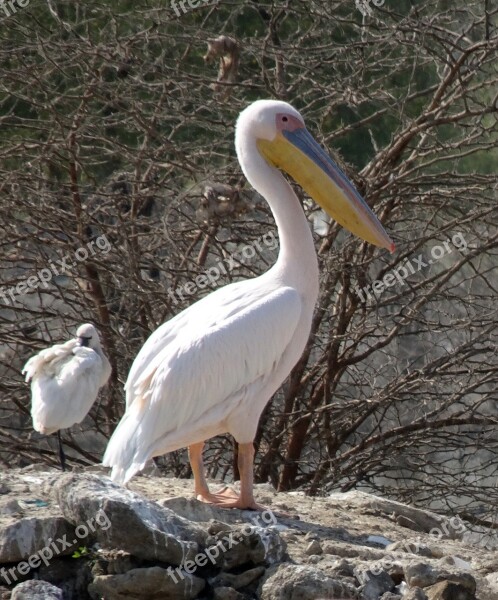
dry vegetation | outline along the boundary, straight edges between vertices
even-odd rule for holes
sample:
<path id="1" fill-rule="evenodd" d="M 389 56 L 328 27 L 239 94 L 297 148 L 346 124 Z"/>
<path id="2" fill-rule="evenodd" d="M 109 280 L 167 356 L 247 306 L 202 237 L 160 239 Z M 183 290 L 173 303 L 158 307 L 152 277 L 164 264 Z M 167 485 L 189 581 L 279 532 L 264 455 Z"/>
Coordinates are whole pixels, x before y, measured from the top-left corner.
<path id="1" fill-rule="evenodd" d="M 73 335 L 78 323 L 91 320 L 99 327 L 113 368 L 112 382 L 83 425 L 85 436 L 64 432 L 65 442 L 75 450 L 73 464 L 99 462 L 105 441 L 123 411 L 123 385 L 132 360 L 152 329 L 210 290 L 197 288 L 182 300 L 172 292 L 275 228 L 267 207 L 247 186 L 233 152 L 233 127 L 238 112 L 256 97 L 284 98 L 302 111 L 312 132 L 341 162 L 396 241 L 397 251 L 392 257 L 361 243 L 333 224 L 315 232 L 322 273 L 320 298 L 307 351 L 263 415 L 257 439 L 256 478 L 286 490 L 301 487 L 313 494 L 362 487 L 438 508 L 455 507 L 476 519 L 489 520 L 497 504 L 498 433 L 497 422 L 497 176 L 497 13 L 488 2 L 389 2 L 363 18 L 351 0 L 290 2 L 222 1 L 177 16 L 168 4 L 71 2 L 34 3 L 3 20 L 0 29 L 0 293 L 0 460 L 4 467 L 41 460 L 56 464 L 56 449 L 31 431 L 28 390 L 19 373 L 24 361 L 37 350 Z M 255 258 L 240 263 L 212 285 L 262 273 L 277 255 L 265 248 Z M 207 458 L 211 475 L 233 477 L 225 437 L 212 440 Z M 416 271 L 378 294 L 357 292 L 409 262 Z M 32 289 L 22 285 L 68 255 L 71 268 Z M 174 453 L 162 460 L 171 474 L 189 476 L 183 453 Z M 202 59 L 220 34 L 235 41 L 209 63 Z M 98 238 L 107 242 L 86 257 L 81 249 Z M 310 218 L 318 215 L 298 189 Z"/>

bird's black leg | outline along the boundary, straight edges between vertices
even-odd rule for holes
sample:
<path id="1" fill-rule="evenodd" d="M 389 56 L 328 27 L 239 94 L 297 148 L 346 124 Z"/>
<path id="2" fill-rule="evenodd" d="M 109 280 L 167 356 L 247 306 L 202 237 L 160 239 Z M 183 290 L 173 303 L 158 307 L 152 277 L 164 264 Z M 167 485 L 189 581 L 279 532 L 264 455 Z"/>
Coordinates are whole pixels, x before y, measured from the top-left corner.
<path id="1" fill-rule="evenodd" d="M 57 434 L 59 445 L 59 454 L 61 466 L 62 471 L 65 472 L 66 471 L 65 464 L 65 455 L 63 449 L 62 442 L 61 438 L 60 431 L 58 429 Z"/>

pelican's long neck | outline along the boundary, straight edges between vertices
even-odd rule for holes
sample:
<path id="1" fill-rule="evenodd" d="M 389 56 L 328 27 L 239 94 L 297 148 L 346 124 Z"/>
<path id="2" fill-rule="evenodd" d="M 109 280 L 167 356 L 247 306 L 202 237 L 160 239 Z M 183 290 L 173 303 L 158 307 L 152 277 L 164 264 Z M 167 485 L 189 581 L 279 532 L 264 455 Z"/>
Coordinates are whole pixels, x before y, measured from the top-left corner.
<path id="1" fill-rule="evenodd" d="M 289 285 L 293 285 L 312 293 L 316 296 L 318 292 L 318 264 L 312 236 L 309 225 L 298 199 L 289 184 L 278 170 L 270 166 L 261 155 L 254 141 L 245 136 L 238 136 L 237 143 L 237 152 L 240 164 L 245 175 L 253 187 L 267 200 L 275 219 L 278 230 L 280 245 L 279 257 L 274 268 Z"/>

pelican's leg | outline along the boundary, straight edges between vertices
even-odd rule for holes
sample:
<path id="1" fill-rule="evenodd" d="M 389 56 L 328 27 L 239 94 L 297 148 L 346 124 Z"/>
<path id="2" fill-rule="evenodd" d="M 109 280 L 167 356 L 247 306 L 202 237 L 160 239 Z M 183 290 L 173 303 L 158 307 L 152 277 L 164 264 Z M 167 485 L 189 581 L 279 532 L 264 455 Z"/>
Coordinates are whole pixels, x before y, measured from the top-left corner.
<path id="1" fill-rule="evenodd" d="M 193 444 L 188 447 L 189 457 L 190 462 L 194 478 L 194 494 L 197 499 L 206 499 L 211 495 L 205 478 L 203 461 L 202 457 L 202 453 L 204 445 L 204 441 L 199 443 Z"/>
<path id="2" fill-rule="evenodd" d="M 238 461 L 238 465 L 240 477 L 240 494 L 236 500 L 218 502 L 221 507 L 258 510 L 264 510 L 264 507 L 256 503 L 253 493 L 254 454 L 255 454 L 253 442 L 239 444 Z"/>
<path id="3" fill-rule="evenodd" d="M 233 491 L 226 487 L 217 493 L 211 493 L 205 477 L 205 473 L 202 454 L 204 442 L 199 442 L 188 447 L 190 463 L 194 477 L 194 493 L 196 498 L 204 502 L 218 505 L 222 505 L 228 501 L 233 501 L 239 497 Z"/>
<path id="4" fill-rule="evenodd" d="M 209 499 L 207 501 L 223 508 L 233 508 L 259 510 L 264 510 L 266 508 L 256 503 L 253 494 L 253 473 L 254 445 L 251 443 L 239 444 L 238 464 L 240 476 L 240 494 L 238 495 L 228 487 L 219 492 L 214 494 L 209 494 Z"/>
<path id="5" fill-rule="evenodd" d="M 64 472 L 66 471 L 65 454 L 63 450 L 62 440 L 61 439 L 60 430 L 58 430 L 57 433 L 58 440 L 59 446 L 59 455 L 61 466 L 62 471 Z"/>
<path id="6" fill-rule="evenodd" d="M 263 508 L 255 502 L 253 491 L 254 475 L 254 454 L 255 454 L 253 442 L 248 442 L 250 443 L 239 444 L 238 465 L 240 476 L 240 495 L 238 501 L 238 507 L 257 510 Z"/>

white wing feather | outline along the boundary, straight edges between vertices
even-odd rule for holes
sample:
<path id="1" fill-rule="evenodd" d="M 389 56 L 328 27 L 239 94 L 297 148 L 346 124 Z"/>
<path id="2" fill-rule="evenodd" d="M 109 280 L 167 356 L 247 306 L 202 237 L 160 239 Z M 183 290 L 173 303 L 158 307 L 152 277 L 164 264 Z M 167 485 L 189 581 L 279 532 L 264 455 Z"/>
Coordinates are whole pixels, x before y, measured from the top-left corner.
<path id="1" fill-rule="evenodd" d="M 268 290 L 260 289 L 254 289 L 254 286 L 247 286 L 255 280 L 249 280 L 228 285 L 215 291 L 192 305 L 156 329 L 148 338 L 135 359 L 130 370 L 125 386 L 126 396 L 126 409 L 132 404 L 136 397 L 136 384 L 149 364 L 166 348 L 188 329 L 190 331 L 199 331 L 213 326 L 223 321 L 236 312 L 244 309 L 268 294 Z"/>
<path id="2" fill-rule="evenodd" d="M 112 477 L 118 481 L 127 481 L 152 457 L 184 446 L 230 430 L 231 417 L 239 410 L 242 402 L 252 399 L 259 407 L 249 424 L 249 414 L 244 424 L 250 429 L 270 397 L 258 397 L 274 376 L 278 364 L 283 360 L 301 314 L 301 301 L 295 289 L 286 287 L 270 290 L 241 282 L 227 287 L 195 304 L 152 334 L 135 360 L 127 382 L 128 408 L 110 441 L 104 457 L 103 463 L 114 467 Z"/>
<path id="3" fill-rule="evenodd" d="M 50 374 L 55 376 L 65 360 L 71 359 L 73 349 L 77 346 L 77 340 L 73 339 L 63 344 L 58 344 L 41 351 L 37 354 L 29 359 L 23 368 L 22 373 L 26 375 L 26 383 L 41 373 Z"/>
<path id="4" fill-rule="evenodd" d="M 98 390 L 108 379 L 110 372 L 109 365 L 93 349 L 79 346 L 75 339 L 63 344 L 57 345 L 42 351 L 27 362 L 23 370 L 26 375 L 26 382 L 31 380 L 32 400 L 31 411 L 34 429 L 41 433 L 48 434 L 82 421 L 90 409 L 97 396 Z"/>

